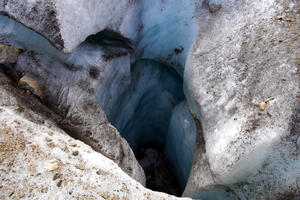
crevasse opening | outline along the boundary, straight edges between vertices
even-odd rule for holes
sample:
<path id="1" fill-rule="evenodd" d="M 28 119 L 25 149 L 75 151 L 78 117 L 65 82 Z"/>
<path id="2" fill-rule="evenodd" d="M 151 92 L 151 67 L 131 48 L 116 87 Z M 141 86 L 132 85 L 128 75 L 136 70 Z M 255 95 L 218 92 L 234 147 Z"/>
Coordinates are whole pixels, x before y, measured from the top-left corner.
<path id="1" fill-rule="evenodd" d="M 163 63 L 158 59 L 146 59 L 142 57 L 137 58 L 136 62 L 130 65 L 130 68 L 113 68 L 107 76 L 107 79 L 98 95 L 98 101 L 100 105 L 105 112 L 109 120 L 119 131 L 123 137 L 127 140 L 144 170 L 146 174 L 147 180 L 146 186 L 151 189 L 179 196 L 181 195 L 187 183 L 194 158 L 194 152 L 196 136 L 196 126 L 185 99 L 183 88 L 182 74 L 178 72 L 180 63 L 174 64 L 166 59 Z M 118 46 L 117 52 L 123 52 L 119 49 L 130 49 L 136 52 L 136 44 L 140 45 L 140 41 L 131 43 L 127 38 L 123 38 L 112 32 L 106 30 L 88 38 L 87 41 L 91 43 L 103 46 Z M 183 52 L 178 52 L 172 47 L 165 47 L 179 56 Z M 148 44 L 148 48 L 153 47 Z M 168 40 L 166 46 L 169 42 L 174 44 Z"/>
<path id="2" fill-rule="evenodd" d="M 119 131 L 128 142 L 144 170 L 147 178 L 146 186 L 151 189 L 181 196 L 187 183 L 194 159 L 196 132 L 196 126 L 187 104 L 183 90 L 183 80 L 184 68 L 189 49 L 195 37 L 196 25 L 193 17 L 194 9 L 193 3 L 178 0 L 174 1 L 167 0 L 158 2 L 146 1 L 142 3 L 136 2 L 135 7 L 139 16 L 128 16 L 124 21 L 121 28 L 122 36 L 113 32 L 106 30 L 88 38 L 89 42 L 103 46 L 111 45 L 119 47 L 116 53 L 123 52 L 119 49 L 127 49 L 126 54 L 130 50 L 134 63 L 130 63 L 130 68 L 113 68 L 107 75 L 108 79 L 98 94 L 98 103 L 106 113 L 109 120 Z M 116 55 L 115 51 L 112 55 Z"/>
<path id="3" fill-rule="evenodd" d="M 147 180 L 146 186 L 151 189 L 168 193 L 180 196 L 185 188 L 193 162 L 196 133 L 196 127 L 193 118 L 189 112 L 185 99 L 183 91 L 183 82 L 181 77 L 173 70 L 167 66 L 156 61 L 145 59 L 141 59 L 131 66 L 130 73 L 130 79 L 126 85 L 123 81 L 118 82 L 124 87 L 114 100 L 114 104 L 112 108 L 104 106 L 108 104 L 102 104 L 102 107 L 106 113 L 109 120 L 119 131 L 123 137 L 127 140 L 144 170 L 146 174 Z M 110 83 L 111 89 L 110 93 L 113 94 L 112 89 L 121 87 Z M 124 80 L 115 75 L 115 79 Z M 118 93 L 116 90 L 114 94 Z"/>

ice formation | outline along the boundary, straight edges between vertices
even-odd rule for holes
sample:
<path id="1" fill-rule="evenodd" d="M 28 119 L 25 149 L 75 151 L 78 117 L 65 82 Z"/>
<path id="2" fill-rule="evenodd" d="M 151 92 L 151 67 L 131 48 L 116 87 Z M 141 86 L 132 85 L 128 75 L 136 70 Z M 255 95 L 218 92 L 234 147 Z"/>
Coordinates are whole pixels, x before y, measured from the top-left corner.
<path id="1" fill-rule="evenodd" d="M 46 86 L 45 103 L 58 114 L 66 118 L 60 126 L 114 161 L 131 177 L 144 184 L 145 176 L 133 153 L 139 151 L 141 146 L 151 143 L 158 144 L 169 163 L 182 191 L 184 196 L 202 199 L 270 199 L 294 198 L 300 195 L 299 138 L 299 81 L 297 73 L 299 62 L 299 47 L 295 34 L 299 29 L 299 2 L 279 0 L 227 1 L 192 0 L 128 1 L 35 1 L 9 1 L 0 1 L 0 11 L 16 21 L 0 15 L 0 43 L 20 48 L 24 51 L 19 57 L 15 69 L 20 75 L 28 74 Z M 143 166 L 148 164 L 143 160 Z M 265 105 L 262 109 L 260 103 Z"/>

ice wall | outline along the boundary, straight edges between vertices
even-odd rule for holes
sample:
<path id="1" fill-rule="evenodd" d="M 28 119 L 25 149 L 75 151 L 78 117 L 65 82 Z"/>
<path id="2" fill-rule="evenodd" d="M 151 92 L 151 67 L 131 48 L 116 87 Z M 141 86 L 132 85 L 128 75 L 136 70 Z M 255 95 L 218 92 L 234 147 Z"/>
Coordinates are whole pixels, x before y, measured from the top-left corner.
<path id="1" fill-rule="evenodd" d="M 195 2 L 191 0 L 184 1 L 180 0 L 167 0 L 151 1 L 145 0 L 136 2 L 136 3 L 131 12 L 124 21 L 121 27 L 121 31 L 124 35 L 133 40 L 136 47 L 136 56 L 139 58 L 153 59 L 164 63 L 172 67 L 183 77 L 183 73 L 187 55 L 190 48 L 193 43 L 196 33 L 196 22 L 194 17 L 195 9 Z"/>
<path id="2" fill-rule="evenodd" d="M 171 118 L 167 135 L 167 138 L 164 151 L 168 158 L 170 163 L 173 165 L 175 172 L 176 177 L 180 184 L 182 191 L 187 183 L 192 165 L 194 160 L 194 156 L 196 137 L 196 127 L 195 122 L 192 116 L 189 111 L 187 103 L 183 101 L 175 107 Z"/>
<path id="3" fill-rule="evenodd" d="M 174 72 L 167 67 L 157 62 L 150 60 L 140 60 L 131 67 L 131 72 L 129 78 L 129 82 L 117 82 L 122 85 L 110 84 L 112 97 L 113 96 L 118 96 L 114 103 L 113 109 L 110 109 L 104 105 L 100 100 L 100 104 L 106 112 L 109 119 L 116 128 L 121 132 L 122 136 L 126 138 L 133 150 L 137 149 L 139 145 L 151 142 L 164 146 L 168 130 L 169 124 L 173 109 L 178 103 L 184 99 L 182 84 L 182 79 Z M 120 77 L 125 74 L 120 73 L 119 76 L 114 76 L 115 82 L 124 79 Z M 122 87 L 125 86 L 121 94 L 117 91 L 113 91 L 114 88 Z"/>

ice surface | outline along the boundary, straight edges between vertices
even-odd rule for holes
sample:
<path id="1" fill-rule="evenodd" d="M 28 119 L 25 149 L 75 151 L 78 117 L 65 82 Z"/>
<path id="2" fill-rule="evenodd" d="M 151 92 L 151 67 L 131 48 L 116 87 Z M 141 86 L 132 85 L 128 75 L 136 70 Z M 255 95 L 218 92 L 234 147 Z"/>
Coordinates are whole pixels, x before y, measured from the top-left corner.
<path id="1" fill-rule="evenodd" d="M 194 155 L 196 138 L 196 126 L 193 118 L 191 114 L 185 101 L 177 105 L 174 110 L 170 121 L 165 148 L 165 154 L 168 155 L 169 162 L 172 164 L 176 172 L 176 175 L 182 189 L 183 190 L 187 182 L 194 159 Z"/>
<path id="2" fill-rule="evenodd" d="M 131 14 L 124 21 L 121 28 L 122 33 L 128 37 L 133 39 L 137 49 L 136 51 L 138 58 L 144 58 L 153 59 L 167 64 L 174 68 L 182 77 L 187 55 L 196 35 L 196 22 L 194 18 L 195 6 L 194 1 L 169 0 L 149 1 L 143 1 L 137 2 Z"/>

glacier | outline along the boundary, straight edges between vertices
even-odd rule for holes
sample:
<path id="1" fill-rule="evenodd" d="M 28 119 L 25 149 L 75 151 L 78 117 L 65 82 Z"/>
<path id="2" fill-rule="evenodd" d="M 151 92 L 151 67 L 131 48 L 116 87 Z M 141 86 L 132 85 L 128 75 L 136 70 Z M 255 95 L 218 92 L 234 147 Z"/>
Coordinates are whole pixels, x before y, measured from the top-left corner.
<path id="1" fill-rule="evenodd" d="M 100 2 L 92 1 L 15 1 L 0 1 L 0 12 L 8 17 L 0 15 L 0 43 L 23 49 L 14 68 L 20 79 L 24 74 L 29 75 L 46 86 L 44 103 L 64 119 L 58 125 L 73 137 L 83 141 L 99 152 L 115 162 L 132 178 L 145 185 L 147 179 L 141 166 L 146 166 L 144 159 L 140 165 L 137 154 L 144 145 L 154 144 L 158 145 L 179 185 L 182 196 L 198 199 L 292 199 L 300 196 L 299 173 L 299 82 L 297 72 L 299 61 L 296 33 L 299 25 L 299 2 L 287 2 L 283 0 L 251 1 L 230 0 L 226 1 L 193 0 L 127 1 L 118 2 L 105 0 Z M 267 106 L 261 108 L 261 103 Z"/>

